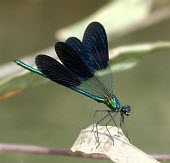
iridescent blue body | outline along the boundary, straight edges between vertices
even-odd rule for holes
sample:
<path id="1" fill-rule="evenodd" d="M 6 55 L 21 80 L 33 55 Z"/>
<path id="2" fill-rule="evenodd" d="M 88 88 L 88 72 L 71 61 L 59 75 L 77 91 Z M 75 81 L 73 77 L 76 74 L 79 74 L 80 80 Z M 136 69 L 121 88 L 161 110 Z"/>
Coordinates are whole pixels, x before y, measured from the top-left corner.
<path id="1" fill-rule="evenodd" d="M 62 64 L 49 56 L 40 54 L 41 55 L 36 56 L 35 61 L 36 65 L 38 69 L 36 69 L 26 64 L 19 60 L 15 60 L 14 62 L 23 67 L 31 71 L 47 78 L 57 83 L 67 87 L 86 96 L 95 100 L 100 103 L 103 103 L 109 107 L 111 112 L 120 112 L 122 117 L 130 114 L 130 106 L 126 105 L 125 106 L 121 106 L 117 98 L 114 93 L 113 82 L 111 70 L 109 66 L 109 60 L 108 47 L 107 36 L 104 27 L 100 23 L 96 22 L 91 22 L 88 26 L 85 31 L 82 42 L 74 36 L 69 38 L 64 42 L 58 42 L 55 46 L 55 50 Z M 99 75 L 102 70 L 107 72 L 104 79 Z"/>

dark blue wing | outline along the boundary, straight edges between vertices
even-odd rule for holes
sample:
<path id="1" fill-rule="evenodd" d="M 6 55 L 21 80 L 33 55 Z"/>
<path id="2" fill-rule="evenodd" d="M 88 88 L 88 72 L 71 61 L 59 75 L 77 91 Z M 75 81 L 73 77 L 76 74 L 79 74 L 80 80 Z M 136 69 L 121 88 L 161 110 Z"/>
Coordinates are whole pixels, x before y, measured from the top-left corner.
<path id="1" fill-rule="evenodd" d="M 57 44 L 56 42 L 55 49 L 57 54 L 59 58 L 65 67 L 66 67 L 71 71 L 80 79 L 83 81 L 84 80 L 86 80 L 94 76 L 90 69 L 81 56 L 80 51 L 77 47 L 79 47 L 78 46 L 74 48 L 68 44 L 63 42 L 58 42 Z"/>
<path id="2" fill-rule="evenodd" d="M 78 38 L 74 37 L 70 37 L 64 42 L 70 46 L 80 54 L 81 54 L 84 49 L 84 47 L 82 43 Z"/>
<path id="3" fill-rule="evenodd" d="M 77 76 L 66 67 L 64 66 L 56 60 L 46 55 L 38 55 L 37 57 L 36 55 L 35 62 L 38 69 L 43 75 L 44 76 L 57 83 L 70 88 L 71 89 L 95 100 L 99 102 L 103 102 L 105 100 L 102 98 L 87 92 L 86 90 L 83 90 L 77 87 L 82 84 L 81 83 L 81 82 Z M 33 72 L 36 72 L 37 74 L 37 70 Z"/>
<path id="4" fill-rule="evenodd" d="M 78 77 L 67 68 L 60 63 L 56 60 L 46 55 L 38 55 L 37 57 L 36 55 L 35 62 L 37 67 L 45 76 L 46 77 L 50 79 L 55 82 L 67 87 L 75 87 L 81 84 L 81 82 Z"/>
<path id="5" fill-rule="evenodd" d="M 91 62 L 91 58 L 89 53 L 88 50 L 87 51 L 84 45 L 78 38 L 74 37 L 71 37 L 69 38 L 64 42 L 69 45 L 78 53 L 79 53 L 79 54 L 82 58 L 93 74 L 95 72 L 93 68 L 94 67 L 93 63 L 94 65 L 94 62 Z"/>
<path id="6" fill-rule="evenodd" d="M 91 22 L 86 29 L 83 38 L 83 42 L 82 40 L 84 47 L 85 45 L 86 50 L 88 53 L 91 59 L 91 61 L 93 64 L 93 69 L 96 70 L 100 70 L 106 68 L 108 65 L 109 58 L 108 51 L 108 47 L 107 36 L 104 28 L 100 23 L 96 22 Z"/>
<path id="7" fill-rule="evenodd" d="M 100 23 L 94 22 L 88 26 L 86 30 L 83 39 L 83 43 L 78 39 L 74 37 L 71 37 L 64 42 L 60 42 L 56 43 L 55 49 L 57 54 L 59 58 L 63 64 L 52 58 L 46 55 L 39 55 L 35 58 L 35 62 L 38 70 L 20 61 L 16 61 L 16 63 L 29 70 L 46 77 L 57 83 L 70 88 L 99 102 L 104 102 L 106 96 L 114 95 L 112 91 L 113 91 L 112 77 L 109 73 L 108 76 L 108 80 L 104 77 L 103 79 L 95 73 L 97 70 L 101 70 L 107 68 L 109 59 L 108 54 L 108 48 L 107 39 L 105 31 L 103 27 Z"/>

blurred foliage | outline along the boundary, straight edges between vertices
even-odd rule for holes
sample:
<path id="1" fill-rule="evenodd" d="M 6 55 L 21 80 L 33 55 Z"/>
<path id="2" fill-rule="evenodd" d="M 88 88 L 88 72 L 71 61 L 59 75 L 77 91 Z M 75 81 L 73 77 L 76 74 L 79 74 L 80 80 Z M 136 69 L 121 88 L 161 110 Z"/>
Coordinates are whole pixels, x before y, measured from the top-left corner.
<path id="1" fill-rule="evenodd" d="M 82 31 L 89 24 L 85 21 L 93 21 L 94 17 L 105 26 L 108 33 L 110 48 L 118 46 L 123 47 L 134 44 L 143 45 L 155 43 L 162 41 L 169 44 L 170 36 L 169 32 L 170 26 L 169 18 L 164 9 L 170 7 L 170 2 L 166 0 L 160 1 L 131 0 L 131 3 L 137 4 L 133 6 L 145 6 L 142 13 L 137 9 L 130 8 L 126 6 L 127 1 L 116 0 L 114 4 L 125 5 L 125 8 L 122 7 L 113 12 L 109 12 L 109 16 L 101 17 L 101 19 L 97 19 L 97 15 L 107 11 L 107 7 L 113 6 L 113 2 L 95 1 L 62 1 L 31 0 L 23 1 L 13 0 L 15 1 L 1 1 L 0 10 L 1 22 L 0 39 L 0 43 L 1 54 L 0 59 L 2 63 L 8 62 L 31 53 L 37 54 L 41 49 L 45 49 L 55 44 L 54 32 L 60 32 L 59 28 L 63 30 L 70 31 L 73 26 L 63 29 L 62 27 L 67 25 L 74 24 L 76 30 L 78 22 Z M 94 101 L 78 94 L 68 89 L 51 82 L 45 85 L 46 80 L 31 73 L 27 74 L 27 71 L 17 67 L 14 63 L 10 63 L 1 66 L 0 82 L 9 81 L 7 88 L 11 87 L 11 82 L 24 88 L 25 81 L 32 84 L 34 79 L 35 84 L 43 83 L 25 90 L 9 99 L 1 101 L 0 118 L 0 127 L 1 131 L 0 138 L 0 142 L 31 144 L 59 148 L 69 149 L 73 143 L 81 129 L 87 127 L 92 123 L 94 110 L 99 109 L 105 109 L 104 105 L 98 104 Z M 170 57 L 168 47 L 166 50 L 160 50 L 152 51 L 152 55 L 148 55 L 136 66 L 132 69 L 114 73 L 115 85 L 115 90 L 116 94 L 122 103 L 131 105 L 132 109 L 132 115 L 126 118 L 126 124 L 132 143 L 143 150 L 148 153 L 169 153 L 170 118 L 169 120 L 170 109 L 168 108 L 170 104 L 169 100 L 170 94 L 169 88 L 170 76 L 169 77 L 170 67 L 169 63 Z M 34 155 L 14 153 L 1 153 L 0 162 L 25 162 L 54 162 L 58 161 L 67 162 L 101 162 L 98 160 L 90 160 L 59 157 Z M 6 94 L 5 98 L 20 91 L 17 86 L 13 91 L 6 90 Z M 25 60 L 32 65 L 35 57 L 31 56 Z M 74 36 L 78 37 L 84 33 L 75 30 Z M 43 50 L 50 54 L 55 53 L 50 50 Z M 114 26 L 113 32 L 109 30 Z M 110 54 L 115 54 L 112 50 Z M 5 89 L 1 87 L 1 92 Z M 20 75 L 23 81 L 21 83 Z M 162 18 L 162 12 L 164 17 Z"/>

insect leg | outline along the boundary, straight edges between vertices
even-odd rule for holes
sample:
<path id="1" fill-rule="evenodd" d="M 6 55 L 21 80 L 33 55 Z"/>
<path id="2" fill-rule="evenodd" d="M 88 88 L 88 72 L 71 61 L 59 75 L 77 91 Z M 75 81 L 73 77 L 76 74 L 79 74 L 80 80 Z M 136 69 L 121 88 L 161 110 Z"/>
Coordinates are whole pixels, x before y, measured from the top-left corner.
<path id="1" fill-rule="evenodd" d="M 93 131 L 95 126 L 96 130 L 96 136 L 95 134 L 96 142 L 100 143 L 99 142 L 99 138 L 98 127 L 97 127 L 99 123 L 103 121 L 103 120 L 111 114 L 108 114 L 112 111 L 110 110 L 96 110 L 94 116 L 93 124 L 93 128 L 92 131 Z M 106 115 L 95 124 L 95 119 L 96 113 L 98 113 L 99 112 L 105 112 L 109 113 Z"/>
<path id="2" fill-rule="evenodd" d="M 129 140 L 127 129 L 124 123 L 124 116 L 121 112 L 120 119 L 120 127 L 122 130 L 127 139 L 130 141 L 130 138 Z"/>
<path id="3" fill-rule="evenodd" d="M 118 112 L 115 112 L 114 116 L 112 116 L 112 113 L 114 112 L 110 112 L 107 114 L 109 114 L 111 118 L 110 119 L 106 124 L 106 128 L 109 134 L 110 139 L 113 141 L 113 145 L 114 145 L 114 141 L 110 132 L 108 128 L 108 123 L 109 125 L 110 121 L 113 121 L 116 127 L 117 127 L 116 123 L 114 119 L 116 116 Z"/>

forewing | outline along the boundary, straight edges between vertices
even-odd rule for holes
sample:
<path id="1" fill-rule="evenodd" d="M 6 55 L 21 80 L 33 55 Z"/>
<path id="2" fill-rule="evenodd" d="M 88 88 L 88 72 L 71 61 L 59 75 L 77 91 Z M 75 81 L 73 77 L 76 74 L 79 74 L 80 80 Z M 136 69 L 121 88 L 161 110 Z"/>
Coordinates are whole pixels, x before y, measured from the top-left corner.
<path id="1" fill-rule="evenodd" d="M 57 83 L 70 88 L 71 89 L 95 100 L 99 102 L 103 102 L 103 98 L 97 96 L 92 94 L 89 92 L 87 92 L 87 89 L 81 89 L 77 87 L 82 84 L 78 77 L 72 72 L 71 71 L 56 60 L 46 55 L 38 55 L 37 57 L 36 55 L 35 61 L 37 68 L 42 72 L 44 76 Z"/>
<path id="2" fill-rule="evenodd" d="M 48 78 L 55 82 L 67 87 L 75 87 L 79 85 L 80 85 L 81 82 L 78 77 L 67 68 L 60 63 L 56 60 L 46 55 L 38 55 L 37 57 L 36 55 L 35 61 L 37 68 Z"/>
<path id="3" fill-rule="evenodd" d="M 79 53 L 79 54 L 88 67 L 93 74 L 94 72 L 94 68 L 93 70 L 94 64 L 93 66 L 94 62 L 91 61 L 91 57 L 90 56 L 89 51 L 87 51 L 84 45 L 78 38 L 74 37 L 71 37 L 69 38 L 64 42 L 69 45 L 78 53 Z"/>
<path id="4" fill-rule="evenodd" d="M 86 80 L 92 77 L 93 75 L 93 74 L 88 66 L 82 57 L 80 53 L 81 50 L 75 50 L 79 48 L 75 47 L 74 48 L 68 44 L 63 42 L 58 42 L 57 44 L 56 42 L 55 49 L 57 54 L 59 58 L 65 67 L 66 67 L 76 75 L 82 81 Z"/>
<path id="5" fill-rule="evenodd" d="M 81 54 L 83 48 L 83 44 L 82 43 L 78 38 L 74 37 L 70 37 L 64 42 L 70 46 L 80 54 Z"/>
<path id="6" fill-rule="evenodd" d="M 91 59 L 91 62 L 93 62 L 93 68 L 94 70 L 98 70 L 105 69 L 108 65 L 109 58 L 108 51 L 108 47 L 107 36 L 104 28 L 100 23 L 96 22 L 93 22 L 89 24 L 85 31 L 83 38 L 83 44 L 88 52 L 89 55 Z"/>

